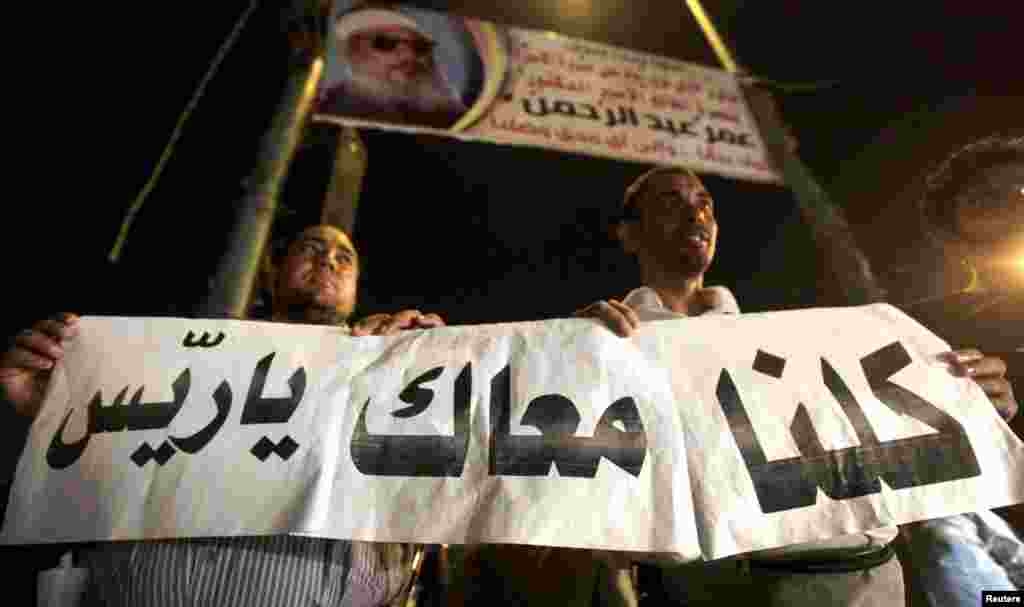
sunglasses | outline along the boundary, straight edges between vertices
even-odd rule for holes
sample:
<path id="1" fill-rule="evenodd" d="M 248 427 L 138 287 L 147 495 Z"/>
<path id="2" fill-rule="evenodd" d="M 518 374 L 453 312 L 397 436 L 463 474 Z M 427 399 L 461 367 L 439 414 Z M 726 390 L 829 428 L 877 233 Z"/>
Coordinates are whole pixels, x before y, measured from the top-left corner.
<path id="1" fill-rule="evenodd" d="M 435 43 L 429 40 L 404 38 L 386 34 L 376 34 L 371 37 L 370 43 L 373 49 L 379 52 L 393 52 L 401 44 L 407 44 L 419 58 L 431 54 Z"/>

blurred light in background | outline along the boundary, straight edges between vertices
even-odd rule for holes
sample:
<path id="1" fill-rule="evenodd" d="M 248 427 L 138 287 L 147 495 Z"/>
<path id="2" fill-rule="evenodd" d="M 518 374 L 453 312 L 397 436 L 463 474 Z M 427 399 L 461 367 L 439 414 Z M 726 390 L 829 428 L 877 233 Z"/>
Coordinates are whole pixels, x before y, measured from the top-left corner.
<path id="1" fill-rule="evenodd" d="M 592 0 L 563 0 L 561 3 L 561 10 L 559 11 L 563 16 L 568 18 L 583 17 L 589 15 L 593 9 Z"/>

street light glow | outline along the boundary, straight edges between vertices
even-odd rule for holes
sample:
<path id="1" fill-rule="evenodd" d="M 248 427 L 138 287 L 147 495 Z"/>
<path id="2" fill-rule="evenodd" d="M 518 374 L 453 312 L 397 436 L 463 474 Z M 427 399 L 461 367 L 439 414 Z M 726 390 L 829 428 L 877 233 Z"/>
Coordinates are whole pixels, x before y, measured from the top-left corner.
<path id="1" fill-rule="evenodd" d="M 571 18 L 576 17 L 584 17 L 588 15 L 592 12 L 593 8 L 591 0 L 563 0 L 561 13 L 562 12 L 563 16 Z"/>

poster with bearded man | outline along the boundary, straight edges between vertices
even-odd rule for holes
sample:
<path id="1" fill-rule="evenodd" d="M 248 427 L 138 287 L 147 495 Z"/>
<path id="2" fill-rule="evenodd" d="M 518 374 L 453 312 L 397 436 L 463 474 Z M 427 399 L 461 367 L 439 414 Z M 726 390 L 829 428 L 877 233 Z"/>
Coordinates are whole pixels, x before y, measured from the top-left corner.
<path id="1" fill-rule="evenodd" d="M 332 58 L 317 100 L 315 112 L 405 125 L 449 129 L 467 112 L 479 94 L 484 79 L 482 63 L 472 37 L 459 20 L 437 13 L 402 6 L 344 7 L 340 1 L 335 8 L 328 48 Z"/>
<path id="2" fill-rule="evenodd" d="M 422 133 L 506 145 L 521 145 L 695 170 L 759 182 L 779 182 L 737 76 L 728 72 L 635 50 L 567 37 L 557 33 L 518 28 L 407 5 L 363 0 L 335 0 L 329 25 L 325 71 L 319 87 L 313 121 L 345 126 L 411 133 Z"/>

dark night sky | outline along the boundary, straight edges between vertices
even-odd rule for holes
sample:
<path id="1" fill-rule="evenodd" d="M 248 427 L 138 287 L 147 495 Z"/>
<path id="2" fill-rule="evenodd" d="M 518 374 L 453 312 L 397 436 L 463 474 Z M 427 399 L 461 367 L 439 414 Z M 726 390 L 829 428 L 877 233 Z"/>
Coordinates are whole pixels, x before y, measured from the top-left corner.
<path id="1" fill-rule="evenodd" d="M 147 4 L 144 27 L 130 28 L 113 8 L 91 14 L 88 42 L 67 47 L 61 89 L 76 91 L 76 120 L 68 124 L 45 189 L 68 190 L 51 198 L 22 200 L 28 228 L 7 228 L 9 295 L 8 331 L 54 309 L 123 314 L 186 314 L 203 292 L 230 224 L 231 212 L 282 83 L 285 52 L 274 9 L 260 8 L 205 95 L 167 169 L 133 228 L 122 263 L 115 267 L 105 260 L 122 214 L 151 171 L 180 112 L 244 4 L 219 1 L 214 9 L 203 3 Z M 357 222 L 356 241 L 368 262 L 360 311 L 366 313 L 412 307 L 441 313 L 452 324 L 557 317 L 597 298 L 621 295 L 636 282 L 635 269 L 603 231 L 624 186 L 643 166 L 555 152 L 365 131 L 370 162 Z M 723 2 L 708 6 L 752 73 L 787 82 L 838 81 L 818 91 L 786 95 L 781 106 L 800 139 L 802 156 L 826 185 L 860 183 L 852 168 L 877 185 L 873 195 L 844 201 L 875 264 L 884 268 L 896 262 L 877 241 L 892 237 L 876 219 L 901 186 L 899 176 L 881 184 L 879 140 L 920 119 L 947 131 L 980 132 L 989 126 L 955 127 L 960 100 L 973 94 L 1021 95 L 1005 66 L 1014 39 L 1008 15 L 978 14 L 976 9 L 946 7 L 928 15 L 870 14 L 854 6 L 799 2 Z M 824 276 L 791 195 L 781 188 L 708 177 L 708 185 L 717 201 L 723 233 L 711 281 L 732 286 L 746 310 L 763 310 L 829 303 Z M 575 16 L 557 11 L 557 3 L 527 2 L 506 6 L 466 2 L 420 4 L 621 45 L 705 63 L 714 60 L 682 6 L 606 0 Z M 317 204 L 316 185 L 291 184 L 288 205 Z M 1010 112 L 985 119 L 998 126 L 1021 118 Z M 936 132 L 923 130 L 921 147 L 943 138 Z M 942 273 L 941 264 L 924 265 L 921 274 Z"/>

